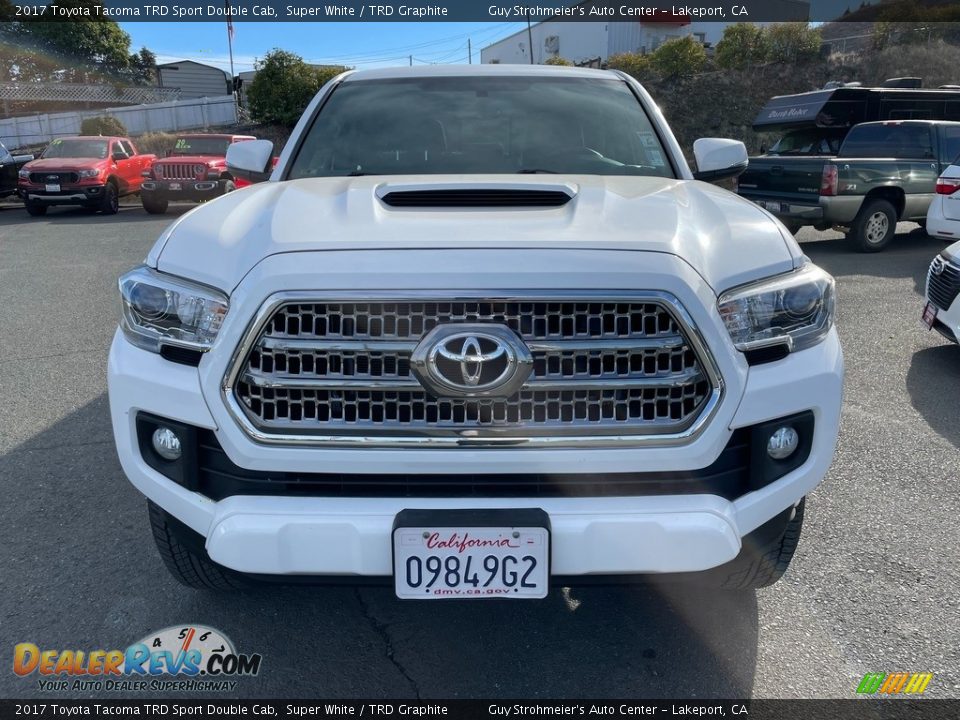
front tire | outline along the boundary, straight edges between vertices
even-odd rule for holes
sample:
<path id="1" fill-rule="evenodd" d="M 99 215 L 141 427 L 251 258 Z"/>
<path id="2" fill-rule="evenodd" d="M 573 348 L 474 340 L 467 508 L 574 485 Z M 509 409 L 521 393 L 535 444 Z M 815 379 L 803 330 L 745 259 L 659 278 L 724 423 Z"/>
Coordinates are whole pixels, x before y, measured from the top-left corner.
<path id="1" fill-rule="evenodd" d="M 119 195 L 116 187 L 112 182 L 108 182 L 104 187 L 103 195 L 101 199 L 100 210 L 103 214 L 110 215 L 118 214 L 119 208 Z"/>
<path id="2" fill-rule="evenodd" d="M 860 252 L 872 253 L 880 251 L 889 245 L 895 235 L 897 219 L 896 208 L 888 201 L 880 198 L 866 201 L 852 224 L 848 238 Z"/>
<path id="3" fill-rule="evenodd" d="M 38 217 L 43 216 L 47 213 L 48 206 L 44 204 L 32 203 L 29 202 L 25 204 L 26 212 L 33 217 Z"/>
<path id="4" fill-rule="evenodd" d="M 783 576 L 789 566 L 798 546 L 801 534 L 804 516 L 805 498 L 794 508 L 788 508 L 789 518 L 781 532 L 773 537 L 765 537 L 763 526 L 744 538 L 744 544 L 737 558 L 721 568 L 725 575 L 720 581 L 720 588 L 732 590 L 757 589 L 771 586 Z"/>
<path id="5" fill-rule="evenodd" d="M 141 199 L 142 205 L 145 211 L 150 214 L 163 214 L 167 212 L 168 208 L 168 201 L 164 199 L 149 198 L 142 194 Z"/>
<path id="6" fill-rule="evenodd" d="M 159 553 L 168 571 L 179 583 L 192 588 L 224 591 L 239 590 L 247 587 L 251 584 L 242 575 L 214 563 L 203 548 L 202 537 L 178 521 L 152 502 L 148 500 L 148 510 L 152 533 Z M 183 543 L 182 539 L 196 536 L 196 542 Z"/>

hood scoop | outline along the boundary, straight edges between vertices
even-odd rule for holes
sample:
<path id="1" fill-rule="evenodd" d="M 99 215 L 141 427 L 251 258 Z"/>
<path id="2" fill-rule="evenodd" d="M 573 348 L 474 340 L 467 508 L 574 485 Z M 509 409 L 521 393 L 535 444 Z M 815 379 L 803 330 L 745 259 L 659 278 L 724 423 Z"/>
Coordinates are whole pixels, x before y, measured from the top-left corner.
<path id="1" fill-rule="evenodd" d="M 560 207 L 568 203 L 576 194 L 576 189 L 566 184 L 493 183 L 465 185 L 385 185 L 377 188 L 377 195 L 389 208 L 539 208 Z"/>

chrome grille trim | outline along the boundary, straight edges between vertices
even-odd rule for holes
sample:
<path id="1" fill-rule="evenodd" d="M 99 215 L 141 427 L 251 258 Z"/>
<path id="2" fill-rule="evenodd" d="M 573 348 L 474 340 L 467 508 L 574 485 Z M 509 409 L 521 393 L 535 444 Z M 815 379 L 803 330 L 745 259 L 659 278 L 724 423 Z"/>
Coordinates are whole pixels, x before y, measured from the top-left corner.
<path id="1" fill-rule="evenodd" d="M 927 275 L 927 286 L 926 290 L 927 298 L 942 311 L 948 311 L 960 293 L 960 266 L 942 256 L 937 256 L 931 263 Z M 939 262 L 942 267 L 940 274 L 933 273 L 934 265 Z"/>
<path id="2" fill-rule="evenodd" d="M 160 179 L 173 180 L 189 180 L 196 179 L 198 175 L 195 169 L 198 163 L 187 163 L 162 162 L 154 164 L 154 168 L 159 170 Z"/>
<path id="3" fill-rule="evenodd" d="M 232 415 L 251 440 L 268 445 L 298 445 L 339 447 L 392 447 L 453 448 L 460 446 L 577 447 L 622 447 L 685 444 L 697 437 L 715 413 L 725 389 L 713 358 L 690 316 L 672 294 L 656 291 L 542 291 L 426 292 L 344 291 L 335 293 L 285 292 L 274 294 L 261 306 L 234 352 L 221 385 L 221 397 Z M 560 326 L 574 327 L 577 319 L 539 322 L 536 328 L 516 315 L 485 321 L 515 324 L 524 322 L 535 337 L 522 337 L 545 369 L 551 353 L 585 352 L 598 356 L 629 353 L 692 353 L 693 367 L 619 374 L 609 359 L 601 372 L 534 377 L 509 401 L 493 398 L 484 401 L 430 397 L 410 372 L 406 358 L 430 327 L 379 326 L 377 335 L 354 332 L 357 326 L 335 328 L 333 334 L 302 336 L 287 332 L 288 327 L 269 327 L 283 306 L 308 305 L 444 305 L 460 303 L 591 305 L 612 304 L 653 305 L 670 316 L 670 327 L 655 327 L 644 321 L 652 336 L 619 337 L 597 326 L 566 339 Z M 488 425 L 463 427 L 414 425 L 379 420 L 382 426 L 355 425 L 315 423 L 317 430 L 300 430 L 293 421 L 271 422 L 253 413 L 237 395 L 244 382 L 252 393 L 271 388 L 281 397 L 289 393 L 310 393 L 313 414 L 322 402 L 325 413 L 352 402 L 369 415 L 370 407 L 358 396 L 388 398 L 391 412 L 422 412 L 421 405 L 427 403 L 427 413 L 449 412 Z M 250 367 L 251 352 L 262 350 L 285 353 L 353 353 L 364 358 L 364 366 L 379 355 L 394 358 L 391 373 L 326 372 L 321 377 L 301 372 L 260 372 Z M 512 402 L 571 402 L 574 392 L 579 403 L 603 402 L 608 418 L 595 419 L 600 410 L 588 411 L 593 425 L 541 421 L 549 410 L 527 410 L 531 425 L 501 426 L 508 414 L 515 419 L 519 411 L 505 407 Z M 704 396 L 682 421 L 660 427 L 649 420 L 623 421 L 630 402 L 682 402 L 682 395 L 696 382 L 707 382 Z M 419 332 L 416 337 L 398 335 L 398 331 Z M 560 410 L 550 410 L 559 419 Z"/>

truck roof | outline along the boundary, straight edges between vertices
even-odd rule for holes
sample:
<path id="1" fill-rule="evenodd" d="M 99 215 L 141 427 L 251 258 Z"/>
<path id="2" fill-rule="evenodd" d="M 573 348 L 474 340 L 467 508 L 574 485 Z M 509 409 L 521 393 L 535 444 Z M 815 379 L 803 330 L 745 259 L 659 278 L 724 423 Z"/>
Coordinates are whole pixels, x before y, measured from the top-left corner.
<path id="1" fill-rule="evenodd" d="M 553 77 L 562 76 L 584 78 L 615 79 L 620 76 L 614 71 L 563 66 L 531 65 L 486 64 L 482 65 L 437 65 L 410 67 L 397 67 L 349 71 L 344 74 L 345 81 L 440 77 Z"/>

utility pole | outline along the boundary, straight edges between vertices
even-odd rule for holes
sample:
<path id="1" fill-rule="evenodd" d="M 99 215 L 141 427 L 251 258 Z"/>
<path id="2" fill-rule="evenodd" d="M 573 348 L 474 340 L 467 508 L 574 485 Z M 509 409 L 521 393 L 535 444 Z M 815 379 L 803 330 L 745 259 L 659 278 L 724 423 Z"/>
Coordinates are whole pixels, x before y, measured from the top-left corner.
<path id="1" fill-rule="evenodd" d="M 413 54 L 409 55 L 409 66 L 411 66 L 412 68 L 413 63 L 413 59 L 412 55 Z"/>
<path id="2" fill-rule="evenodd" d="M 529 60 L 530 64 L 534 64 L 533 53 L 533 42 L 531 24 L 529 9 L 526 14 L 527 20 L 528 39 L 529 49 Z"/>
<path id="3" fill-rule="evenodd" d="M 226 22 L 227 26 L 228 44 L 230 67 L 231 94 L 233 98 L 235 112 L 235 116 L 239 121 L 238 98 L 236 88 L 236 79 L 234 67 L 232 44 L 234 34 L 234 30 L 232 20 L 230 0 L 225 0 L 225 7 L 227 18 Z"/>
<path id="4" fill-rule="evenodd" d="M 468 64 L 472 64 L 472 49 L 471 40 L 472 39 L 468 38 Z"/>

